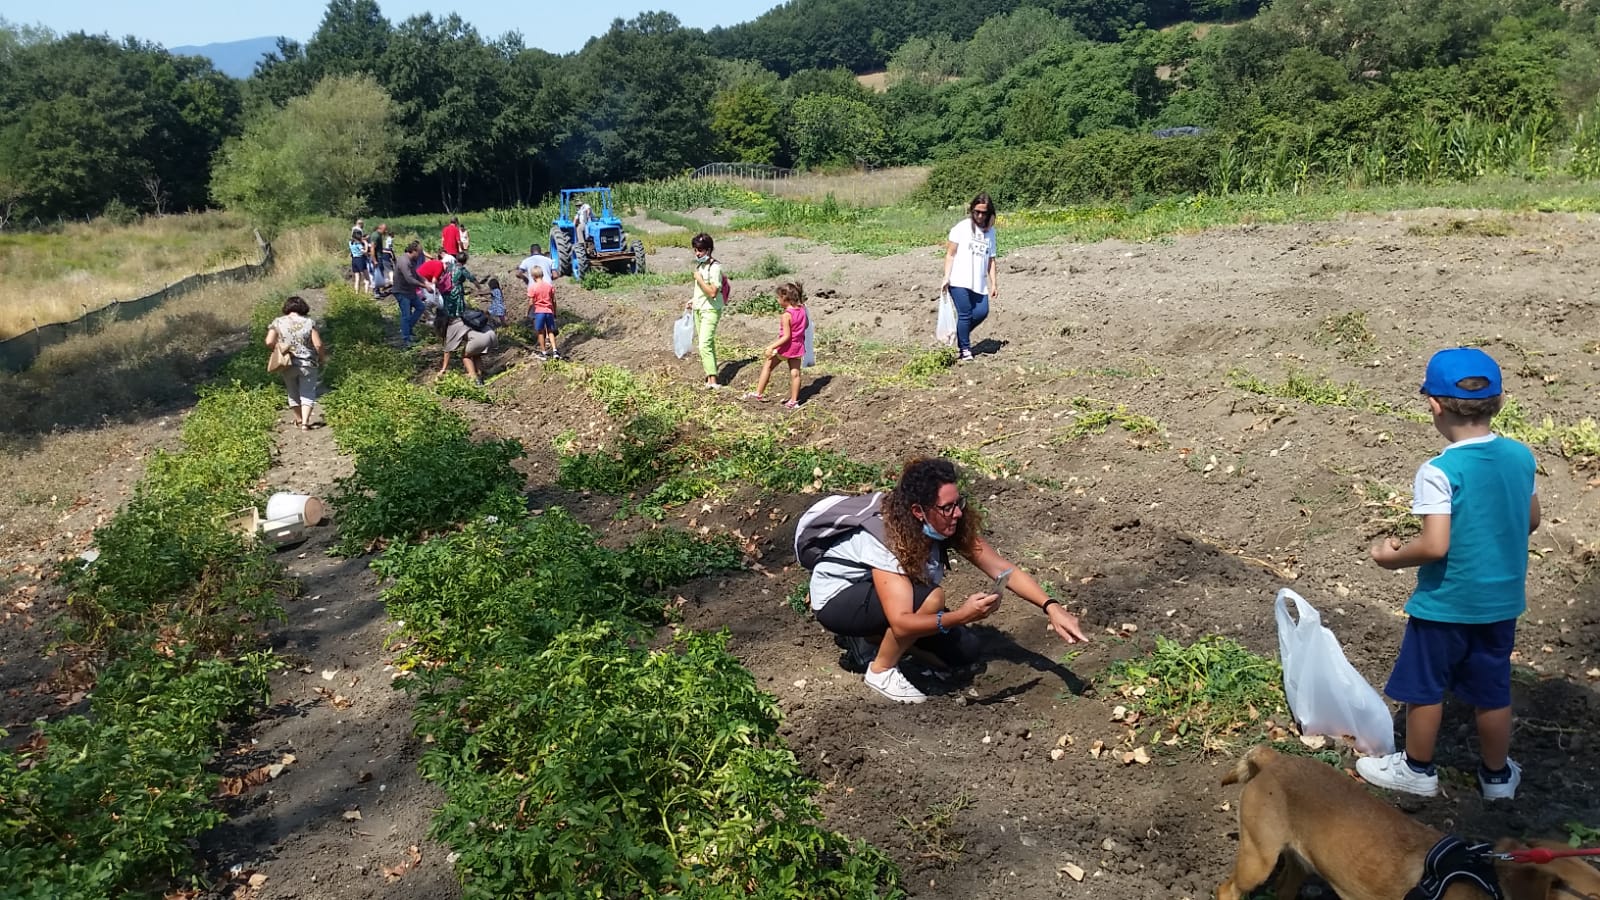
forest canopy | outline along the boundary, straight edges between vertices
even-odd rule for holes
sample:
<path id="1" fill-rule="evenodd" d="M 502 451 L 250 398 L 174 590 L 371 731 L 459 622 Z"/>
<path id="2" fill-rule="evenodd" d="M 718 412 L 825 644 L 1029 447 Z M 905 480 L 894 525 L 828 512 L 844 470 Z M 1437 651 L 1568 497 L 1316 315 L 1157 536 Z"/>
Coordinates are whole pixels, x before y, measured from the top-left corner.
<path id="1" fill-rule="evenodd" d="M 1230 0 L 1001 0 L 983 5 L 942 0 L 792 0 L 749 22 L 704 33 L 661 11 L 617 20 L 577 52 L 560 56 L 527 47 L 517 33 L 488 37 L 457 16 L 424 14 L 391 23 L 375 0 L 331 0 L 314 35 L 304 45 L 285 40 L 242 82 L 220 74 L 208 61 L 131 39 L 51 32 L 0 22 L 0 222 L 247 203 L 249 161 L 259 178 L 299 146 L 325 148 L 326 167 L 347 169 L 357 156 L 366 174 L 305 173 L 332 193 L 278 209 L 273 215 L 525 205 L 564 185 L 670 177 L 714 160 L 811 167 L 948 163 L 972 177 L 937 168 L 932 197 L 957 196 L 982 171 L 1014 173 L 996 188 L 1012 202 L 1068 202 L 1096 194 L 1127 195 L 1136 181 L 1160 190 L 1281 189 L 1315 177 L 1369 181 L 1444 178 L 1556 168 L 1586 177 L 1597 164 L 1594 107 L 1600 84 L 1600 0 L 1554 4 L 1540 0 L 1280 0 L 1267 6 Z M 359 83 L 373 100 L 359 104 L 373 142 L 312 111 L 332 91 Z M 1027 168 L 1041 164 L 1100 167 L 1062 173 L 1056 182 Z M 887 89 L 869 90 L 855 76 L 881 69 Z M 1183 148 L 1155 134 L 1204 135 Z M 277 132 L 296 115 L 300 132 L 292 142 Z"/>

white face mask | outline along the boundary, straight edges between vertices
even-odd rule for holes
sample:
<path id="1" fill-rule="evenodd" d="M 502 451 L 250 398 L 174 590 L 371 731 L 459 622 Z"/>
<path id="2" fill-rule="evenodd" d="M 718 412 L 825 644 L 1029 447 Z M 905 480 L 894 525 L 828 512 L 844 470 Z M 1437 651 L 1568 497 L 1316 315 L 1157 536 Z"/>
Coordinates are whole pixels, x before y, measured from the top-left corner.
<path id="1" fill-rule="evenodd" d="M 704 264 L 710 260 L 710 255 L 704 255 L 696 254 L 696 259 L 698 263 Z"/>

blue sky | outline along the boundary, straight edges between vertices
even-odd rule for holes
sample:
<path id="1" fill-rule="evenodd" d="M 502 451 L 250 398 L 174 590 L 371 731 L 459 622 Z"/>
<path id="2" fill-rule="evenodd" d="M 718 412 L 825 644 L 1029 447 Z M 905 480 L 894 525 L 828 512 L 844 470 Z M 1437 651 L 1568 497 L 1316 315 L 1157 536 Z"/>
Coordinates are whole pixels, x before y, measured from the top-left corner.
<path id="1" fill-rule="evenodd" d="M 41 24 L 57 32 L 108 33 L 115 38 L 131 35 L 171 47 L 281 35 L 303 41 L 314 32 L 326 9 L 326 0 L 273 0 L 266 2 L 227 0 L 165 0 L 159 3 L 128 0 L 56 0 L 28 5 L 25 11 L 8 1 L 0 3 L 0 16 L 16 23 Z M 648 10 L 663 10 L 674 13 L 686 26 L 706 28 L 746 21 L 779 4 L 776 0 L 656 0 L 652 4 L 621 0 L 605 3 L 540 0 L 452 0 L 430 3 L 425 0 L 377 0 L 384 16 L 394 23 L 424 11 L 440 17 L 453 10 L 487 37 L 513 30 L 522 33 L 524 44 L 559 53 L 579 49 L 588 38 L 606 31 L 614 18 L 628 18 Z"/>

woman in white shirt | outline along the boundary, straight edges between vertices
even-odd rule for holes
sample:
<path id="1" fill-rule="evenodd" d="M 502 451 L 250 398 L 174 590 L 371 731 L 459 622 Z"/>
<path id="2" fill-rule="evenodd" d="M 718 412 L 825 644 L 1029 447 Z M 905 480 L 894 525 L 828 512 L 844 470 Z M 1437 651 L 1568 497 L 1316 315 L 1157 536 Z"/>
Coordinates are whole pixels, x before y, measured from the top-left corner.
<path id="1" fill-rule="evenodd" d="M 1000 554 L 982 535 L 982 517 L 976 509 L 968 510 L 956 465 L 945 458 L 909 460 L 894 489 L 881 497 L 881 529 L 867 524 L 835 541 L 812 569 L 809 602 L 819 624 L 836 636 L 851 670 L 863 672 L 866 685 L 887 698 L 902 703 L 922 703 L 927 697 L 898 671 L 901 658 L 917 646 L 953 669 L 977 663 L 976 644 L 965 627 L 989 617 L 1002 599 L 996 589 L 972 594 L 951 609 L 942 584 L 951 551 L 967 559 L 975 568 L 1047 614 L 1051 630 L 1069 644 L 1087 640 L 1076 617 L 1048 595 L 1039 583 Z"/>
<path id="2" fill-rule="evenodd" d="M 948 235 L 944 272 L 943 287 L 950 295 L 957 314 L 957 343 L 960 361 L 971 361 L 971 331 L 988 317 L 990 299 L 998 296 L 996 272 L 996 238 L 993 223 L 996 216 L 994 204 L 987 193 L 980 193 L 969 205 L 968 217 L 953 226 Z"/>

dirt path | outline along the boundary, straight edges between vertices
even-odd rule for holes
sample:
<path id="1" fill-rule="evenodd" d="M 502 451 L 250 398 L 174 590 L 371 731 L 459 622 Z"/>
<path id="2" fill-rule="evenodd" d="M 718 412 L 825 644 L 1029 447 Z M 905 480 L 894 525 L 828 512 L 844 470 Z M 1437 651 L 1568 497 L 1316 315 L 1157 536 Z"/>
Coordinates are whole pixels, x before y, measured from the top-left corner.
<path id="1" fill-rule="evenodd" d="M 917 385 L 888 377 L 931 338 L 937 248 L 874 260 L 783 237 L 719 238 L 719 255 L 735 269 L 775 252 L 805 281 L 823 341 L 799 412 L 749 405 L 746 415 L 788 422 L 795 438 L 889 464 L 914 453 L 957 452 L 994 470 L 980 485 L 997 547 L 1034 573 L 1062 585 L 1096 640 L 1076 656 L 1044 632 L 1036 611 L 1013 599 L 982 629 L 991 664 L 969 689 L 943 693 L 918 708 L 885 704 L 839 667 L 832 640 L 788 610 L 783 598 L 799 580 L 789 543 L 795 518 L 814 496 L 764 497 L 747 488 L 670 512 L 668 524 L 736 530 L 757 542 L 762 569 L 683 586 L 687 624 L 733 631 L 733 649 L 783 705 L 789 745 L 819 782 L 830 826 L 890 850 L 919 897 L 1123 899 L 1208 896 L 1232 857 L 1235 791 L 1220 788 L 1218 759 L 1158 749 L 1147 767 L 1088 752 L 1095 741 L 1120 749 L 1130 737 L 1096 687 L 1108 662 L 1149 648 L 1157 633 L 1182 640 L 1224 632 L 1264 655 L 1277 651 L 1270 598 L 1286 582 L 1318 605 L 1366 677 L 1381 685 L 1397 647 L 1410 575 L 1381 572 L 1365 560 L 1366 545 L 1395 518 L 1387 487 L 1405 491 L 1417 466 L 1440 446 L 1429 426 L 1370 406 L 1418 412 L 1415 390 L 1426 355 L 1440 346 L 1479 341 L 1502 361 L 1510 391 L 1534 420 L 1600 417 L 1599 222 L 1564 215 L 1503 217 L 1509 237 L 1460 237 L 1459 213 L 1420 212 L 1305 226 L 1245 227 L 1145 244 L 1046 245 L 1008 252 L 1001 264 L 1004 292 L 978 335 L 979 360 Z M 209 859 L 269 876 L 258 897 L 457 896 L 446 850 L 424 839 L 436 794 L 418 777 L 406 695 L 393 690 L 383 643 L 390 632 L 367 561 L 330 558 L 331 524 L 282 556 L 303 588 L 272 642 L 291 664 L 274 678 L 274 708 L 242 736 L 230 772 L 296 756 L 282 776 L 232 802 L 233 819 L 204 842 Z M 1450 784 L 1443 798 L 1400 802 L 1423 821 L 1473 834 L 1559 835 L 1570 820 L 1599 826 L 1600 734 L 1600 509 L 1593 467 L 1540 451 L 1544 511 L 1518 643 L 1516 756 L 1528 769 L 1520 799 L 1490 808 L 1458 779 L 1474 758 L 1467 720 L 1454 709 L 1439 752 Z M 563 505 L 619 543 L 648 523 L 614 520 L 618 500 L 558 489 L 552 437 L 606 427 L 604 412 L 564 378 L 504 348 L 492 406 L 449 401 L 485 434 L 520 438 L 533 506 Z M 585 292 L 560 283 L 557 302 L 582 320 L 562 348 L 577 360 L 698 381 L 698 364 L 665 350 L 685 287 Z M 323 430 L 284 430 L 271 486 L 321 494 L 349 465 Z M 1279 385 L 1292 373 L 1357 383 L 1372 393 L 1366 410 L 1266 397 L 1237 386 L 1248 376 Z M 1075 434 L 1071 426 L 1086 409 L 1149 417 L 1156 433 Z M 734 349 L 772 340 L 775 320 L 728 314 L 721 332 Z M 758 370 L 750 353 L 729 352 L 722 371 L 743 388 Z M 687 251 L 652 256 L 651 271 L 687 270 Z M 971 570 L 957 570 L 950 587 L 959 595 L 979 585 Z M 771 280 L 735 284 L 739 299 L 774 289 Z M 409 859 L 414 844 L 422 861 L 393 879 L 383 873 Z M 934 805 L 957 808 L 948 823 L 932 829 Z M 479 275 L 510 269 L 515 259 L 489 258 Z M 1365 335 L 1339 328 L 1363 316 Z"/>

